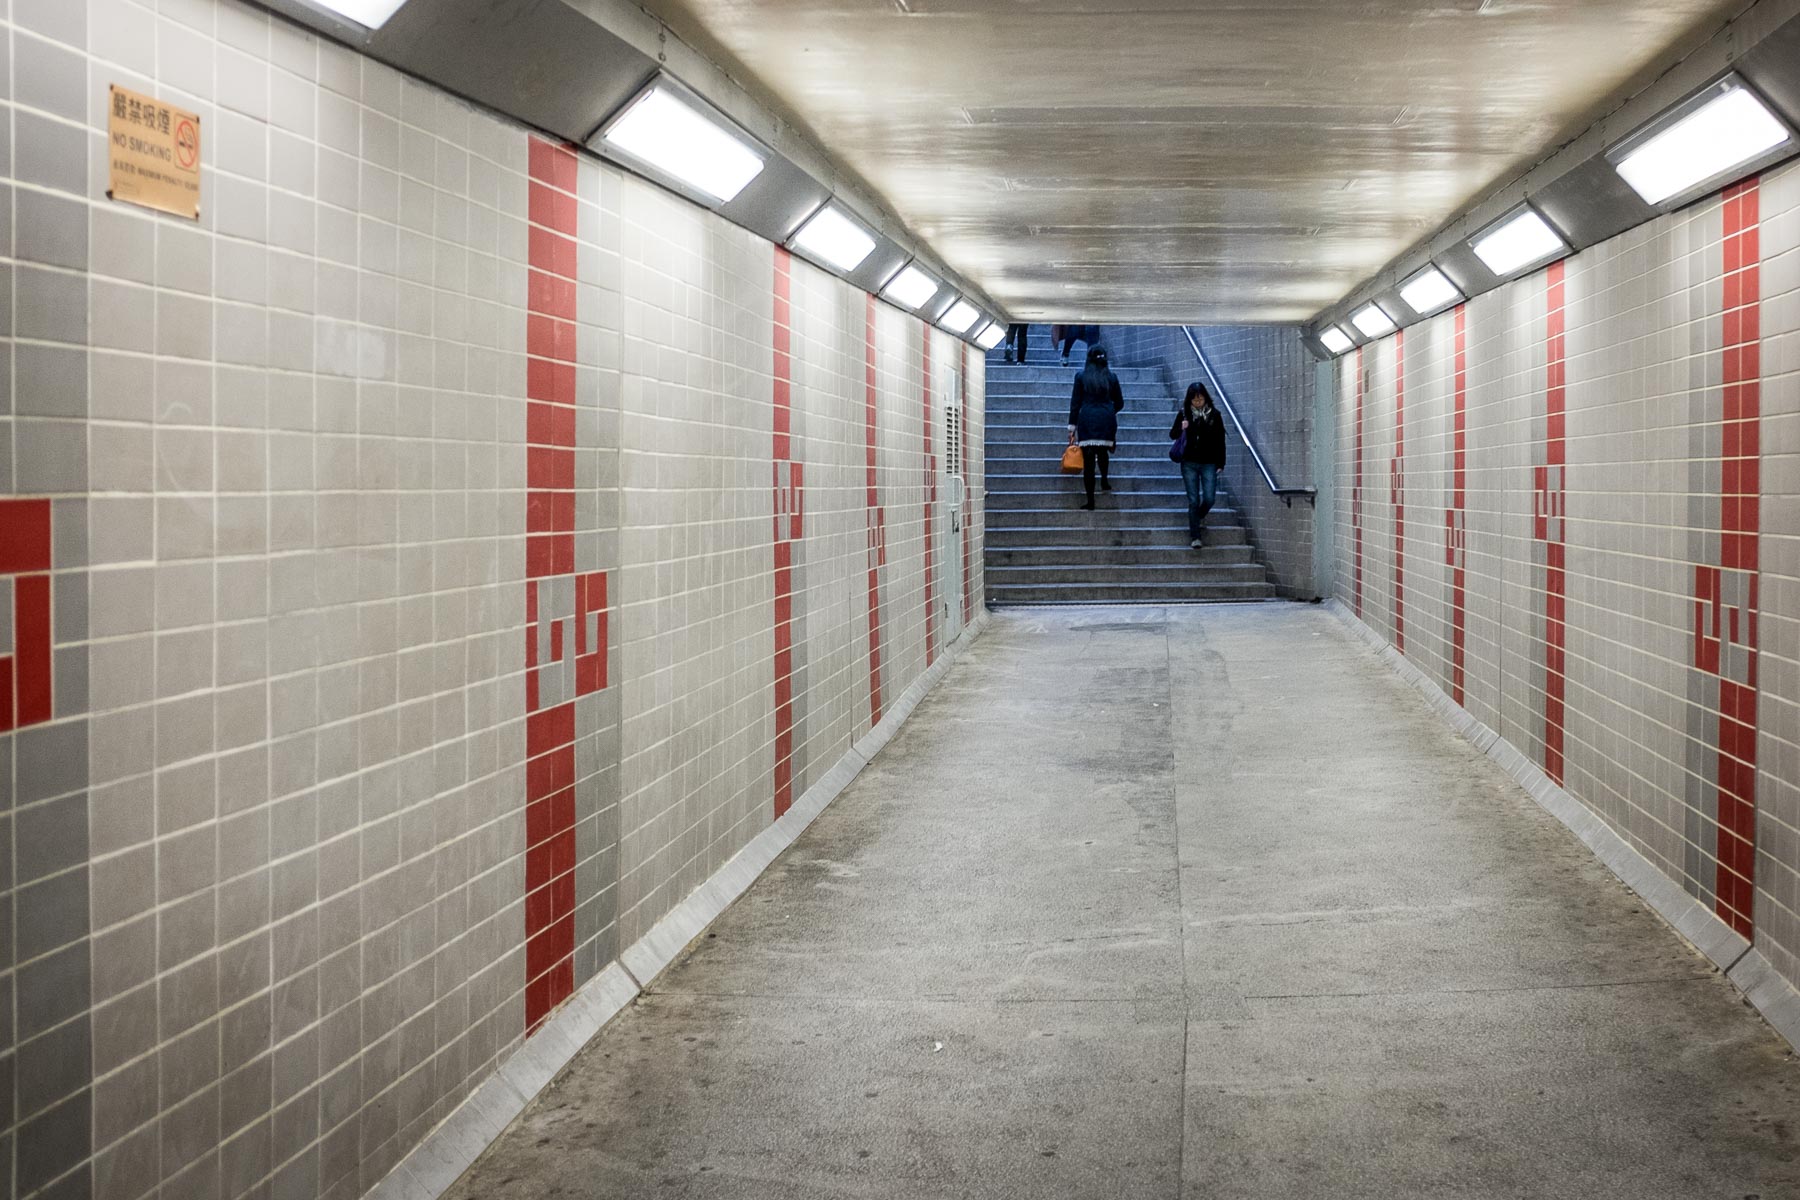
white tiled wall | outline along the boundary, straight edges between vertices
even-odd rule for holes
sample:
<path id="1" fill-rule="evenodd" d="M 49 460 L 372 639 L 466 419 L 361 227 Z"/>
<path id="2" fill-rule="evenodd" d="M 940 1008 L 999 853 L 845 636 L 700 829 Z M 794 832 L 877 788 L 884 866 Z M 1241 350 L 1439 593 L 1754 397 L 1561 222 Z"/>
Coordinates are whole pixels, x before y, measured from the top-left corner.
<path id="1" fill-rule="evenodd" d="M 8 43 L 0 284 L 11 303 L 0 314 L 0 502 L 53 501 L 54 715 L 0 739 L 0 1131 L 0 1171 L 12 1196 L 355 1196 L 370 1187 L 525 1036 L 527 320 L 531 218 L 528 133 L 234 0 L 14 0 L 0 9 Z M 579 807 L 576 980 L 619 953 L 773 819 L 772 246 L 622 172 L 585 160 L 576 175 L 576 562 L 608 572 L 612 651 L 598 721 L 577 755 L 599 798 Z M 792 263 L 794 456 L 805 463 L 807 519 L 796 583 L 797 795 L 870 727 L 864 421 L 865 295 L 797 259 Z M 934 439 L 942 451 L 943 373 L 959 343 L 878 305 L 879 470 L 889 549 L 882 589 L 883 688 L 890 702 L 924 670 L 925 337 L 932 338 Z M 106 200 L 104 98 L 115 82 L 198 111 L 205 132 L 202 219 L 188 223 Z M 938 647 L 954 634 L 949 556 L 961 551 L 937 518 Z M 0 656 L 12 653 L 15 579 L 0 579 Z M 980 430 L 981 356 L 969 355 L 972 430 Z"/>
<path id="2" fill-rule="evenodd" d="M 1695 566 L 1718 562 L 1723 318 L 1723 199 L 1714 197 L 1567 260 L 1567 788 L 1687 890 L 1709 904 L 1717 869 L 1711 774 L 1716 771 L 1718 704 L 1694 673 Z M 1467 709 L 1542 765 L 1544 758 L 1544 664 L 1541 575 L 1533 565 L 1533 465 L 1541 460 L 1546 379 L 1546 274 L 1540 271 L 1467 305 Z M 1755 944 L 1792 982 L 1800 983 L 1800 874 L 1800 373 L 1800 170 L 1789 166 L 1760 183 L 1761 457 Z M 1455 314 L 1448 312 L 1405 330 L 1405 654 L 1450 691 L 1450 576 L 1444 540 L 1451 485 Z M 1397 336 L 1361 350 L 1363 453 L 1355 457 L 1358 352 L 1338 361 L 1338 596 L 1353 605 L 1355 528 L 1348 490 L 1359 469 L 1364 480 L 1362 619 L 1392 642 L 1395 635 L 1395 524 L 1389 477 L 1395 447 Z"/>

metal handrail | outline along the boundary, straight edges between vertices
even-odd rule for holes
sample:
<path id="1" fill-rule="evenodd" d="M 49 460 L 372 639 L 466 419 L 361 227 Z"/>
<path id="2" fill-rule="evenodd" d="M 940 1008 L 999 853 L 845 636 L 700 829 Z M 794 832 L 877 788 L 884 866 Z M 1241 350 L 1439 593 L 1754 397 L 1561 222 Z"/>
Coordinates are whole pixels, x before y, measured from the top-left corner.
<path id="1" fill-rule="evenodd" d="M 1291 507 L 1292 499 L 1298 495 L 1316 507 L 1316 487 L 1283 487 L 1279 485 L 1250 438 L 1245 425 L 1239 418 L 1230 402 L 1229 398 L 1213 371 L 1190 327 L 1180 326 L 1207 379 L 1209 391 L 1230 417 L 1243 443 L 1272 494 L 1282 499 L 1285 505 Z"/>

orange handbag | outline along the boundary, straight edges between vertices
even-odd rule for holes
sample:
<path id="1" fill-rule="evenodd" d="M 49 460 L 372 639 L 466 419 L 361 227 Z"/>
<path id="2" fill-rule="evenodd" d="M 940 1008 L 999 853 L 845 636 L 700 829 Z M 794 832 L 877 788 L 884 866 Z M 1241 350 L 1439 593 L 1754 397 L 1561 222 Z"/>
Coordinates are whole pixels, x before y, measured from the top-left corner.
<path id="1" fill-rule="evenodd" d="M 1071 444 L 1064 452 L 1061 459 L 1061 469 L 1065 472 L 1081 472 L 1084 467 L 1084 461 L 1083 452 L 1078 445 Z"/>

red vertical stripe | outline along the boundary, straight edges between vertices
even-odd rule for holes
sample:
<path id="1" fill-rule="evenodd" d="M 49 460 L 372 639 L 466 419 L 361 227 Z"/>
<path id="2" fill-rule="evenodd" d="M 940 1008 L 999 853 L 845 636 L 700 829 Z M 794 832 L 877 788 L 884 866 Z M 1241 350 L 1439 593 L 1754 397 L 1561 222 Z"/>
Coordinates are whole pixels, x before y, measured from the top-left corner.
<path id="1" fill-rule="evenodd" d="M 50 720 L 53 715 L 53 633 L 51 611 L 52 511 L 49 499 L 8 499 L 0 499 L 0 576 L 13 575 L 12 654 L 0 657 L 0 732 Z"/>
<path id="2" fill-rule="evenodd" d="M 936 591 L 934 537 L 934 512 L 937 499 L 937 460 L 934 452 L 932 435 L 933 415 L 931 380 L 931 348 L 932 332 L 929 324 L 921 322 L 923 334 L 923 444 L 925 467 L 924 542 L 925 651 L 927 668 L 935 661 Z"/>
<path id="3" fill-rule="evenodd" d="M 52 642 L 50 577 L 44 573 L 16 577 L 14 581 L 15 628 L 16 712 L 17 725 L 22 727 L 46 721 L 52 717 Z"/>
<path id="4" fill-rule="evenodd" d="M 1405 328 L 1395 334 L 1396 374 L 1396 449 L 1390 472 L 1391 500 L 1394 512 L 1394 646 L 1403 654 L 1405 649 L 1405 572 L 1404 555 L 1405 521 L 1404 478 L 1405 437 Z"/>
<path id="5" fill-rule="evenodd" d="M 571 698 L 547 708 L 540 707 L 541 671 L 560 667 L 564 655 L 573 655 L 579 691 L 604 685 L 604 631 L 598 647 L 585 646 L 586 613 L 604 606 L 604 582 L 595 586 L 587 576 L 576 581 L 575 644 L 563 644 L 564 614 L 539 611 L 539 581 L 574 572 L 575 329 L 576 309 L 577 160 L 570 149 L 534 138 L 529 139 L 529 196 L 526 443 L 527 447 L 526 564 L 527 580 L 527 754 L 525 922 L 527 1031 L 532 1031 L 573 991 L 575 827 L 575 710 Z M 550 662 L 537 661 L 541 622 L 550 620 Z"/>
<path id="6" fill-rule="evenodd" d="M 962 605 L 963 621 L 965 626 L 973 620 L 972 557 L 972 529 L 970 519 L 970 494 L 967 484 L 969 476 L 968 419 L 969 384 L 968 380 L 969 348 L 966 342 L 960 343 L 961 365 L 960 379 L 961 385 L 959 431 L 960 462 L 958 468 L 964 486 L 962 496 Z"/>
<path id="7" fill-rule="evenodd" d="M 1757 678 L 1760 550 L 1760 181 L 1753 179 L 1724 192 L 1723 289 L 1723 382 L 1720 569 L 1714 575 L 1713 627 L 1720 680 L 1717 749 L 1718 859 L 1715 890 L 1717 914 L 1745 938 L 1753 935 L 1756 837 L 1756 789 L 1759 687 Z"/>
<path id="8" fill-rule="evenodd" d="M 792 459 L 792 398 L 791 255 L 779 245 L 774 252 L 773 301 L 773 439 L 775 528 L 774 533 L 774 633 L 775 747 L 773 812 L 777 819 L 789 809 L 793 798 L 793 541 L 799 536 L 801 467 Z"/>
<path id="9" fill-rule="evenodd" d="M 1545 465 L 1539 470 L 1537 534 L 1546 544 L 1545 592 L 1544 769 L 1551 779 L 1561 785 L 1565 772 L 1564 754 L 1566 613 L 1566 485 L 1565 480 L 1566 386 L 1565 261 L 1559 261 L 1548 267 L 1546 335 L 1547 355 Z"/>
<path id="10" fill-rule="evenodd" d="M 874 294 L 866 296 L 865 333 L 865 415 L 867 559 L 869 653 L 868 657 L 871 727 L 880 722 L 883 712 L 881 675 L 882 635 L 880 604 L 880 571 L 885 565 L 885 518 L 879 499 L 877 431 L 878 401 L 876 344 L 877 302 Z"/>
<path id="11" fill-rule="evenodd" d="M 47 499 L 0 499 L 0 575 L 50 571 L 51 567 L 51 502 Z"/>
<path id="12" fill-rule="evenodd" d="M 1452 504 L 1448 518 L 1448 550 L 1452 576 L 1451 666 L 1452 698 L 1460 707 L 1465 701 L 1466 640 L 1466 567 L 1467 545 L 1466 514 L 1467 452 L 1466 410 L 1467 396 L 1467 339 L 1466 304 L 1458 304 L 1454 314 Z"/>
<path id="13" fill-rule="evenodd" d="M 1363 582 L 1364 560 L 1363 531 L 1364 449 L 1364 348 L 1358 346 L 1355 363 L 1355 424 L 1354 429 L 1355 469 L 1352 488 L 1352 517 L 1354 546 L 1353 559 L 1353 611 L 1360 619 L 1363 611 Z"/>

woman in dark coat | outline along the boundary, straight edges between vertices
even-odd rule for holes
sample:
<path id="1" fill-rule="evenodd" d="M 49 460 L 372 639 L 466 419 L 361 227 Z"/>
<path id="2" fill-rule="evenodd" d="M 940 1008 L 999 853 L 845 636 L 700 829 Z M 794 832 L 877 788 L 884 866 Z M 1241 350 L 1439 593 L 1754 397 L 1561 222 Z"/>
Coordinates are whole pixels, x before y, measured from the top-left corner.
<path id="1" fill-rule="evenodd" d="M 1183 404 L 1177 413 L 1169 435 L 1172 440 L 1186 432 L 1185 450 L 1181 459 L 1181 469 L 1189 503 L 1188 518 L 1191 549 L 1202 549 L 1205 518 L 1215 502 L 1217 474 L 1226 463 L 1226 439 L 1223 421 L 1204 385 L 1196 382 L 1189 385 Z"/>
<path id="2" fill-rule="evenodd" d="M 1083 509 L 1089 511 L 1095 509 L 1095 481 L 1097 468 L 1101 487 L 1110 492 L 1109 456 L 1116 442 L 1118 413 L 1125 405 L 1118 377 L 1107 366 L 1107 354 L 1103 347 L 1089 346 L 1085 369 L 1075 377 L 1069 415 L 1070 442 L 1083 448 L 1083 475 L 1086 498 Z"/>

